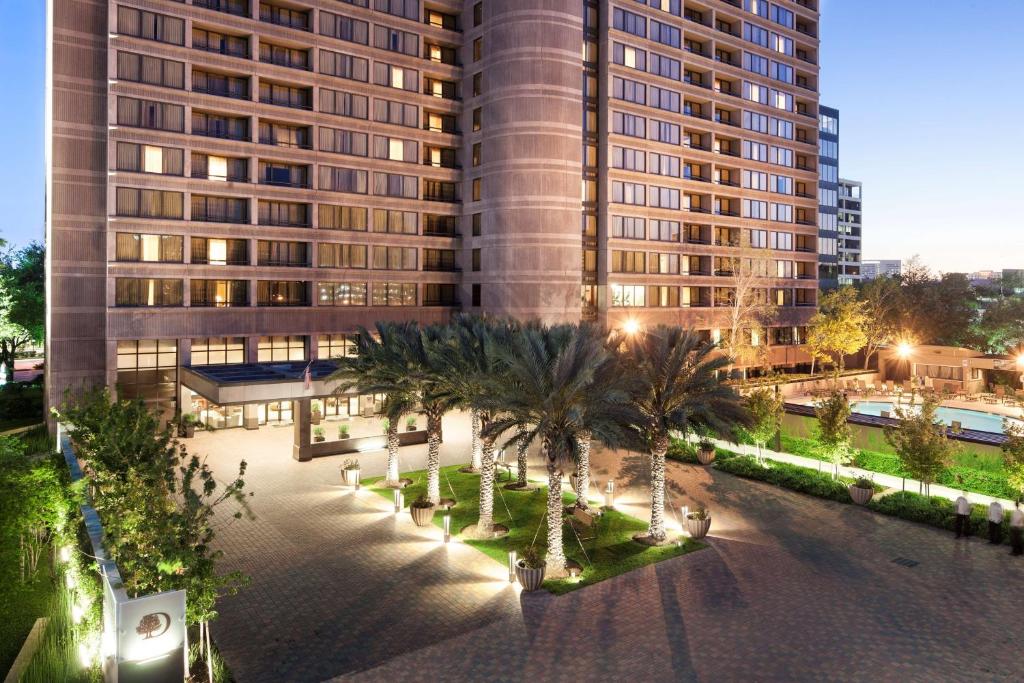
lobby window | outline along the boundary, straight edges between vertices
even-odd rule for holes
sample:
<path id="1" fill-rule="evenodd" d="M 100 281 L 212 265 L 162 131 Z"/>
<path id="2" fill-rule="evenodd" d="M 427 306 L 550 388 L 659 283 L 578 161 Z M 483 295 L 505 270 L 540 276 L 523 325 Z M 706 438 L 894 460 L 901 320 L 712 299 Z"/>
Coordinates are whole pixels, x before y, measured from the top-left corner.
<path id="1" fill-rule="evenodd" d="M 134 278 L 115 278 L 115 305 L 121 307 L 176 307 L 183 305 L 183 292 L 182 281 L 178 279 Z"/>
<path id="2" fill-rule="evenodd" d="M 472 227 L 471 225 L 472 236 L 480 236 L 482 232 L 482 213 L 476 213 L 472 215 Z"/>
<path id="3" fill-rule="evenodd" d="M 183 175 L 183 159 L 184 153 L 182 149 L 121 142 L 117 143 L 117 170 L 124 171 L 161 174 L 179 176 Z"/>
<path id="4" fill-rule="evenodd" d="M 365 306 L 367 302 L 367 286 L 365 282 L 319 282 L 318 287 L 318 306 Z"/>
<path id="5" fill-rule="evenodd" d="M 245 280 L 202 280 L 192 279 L 190 283 L 190 305 L 194 307 L 229 307 L 248 306 L 249 298 L 249 282 Z"/>
<path id="6" fill-rule="evenodd" d="M 353 357 L 357 355 L 358 345 L 358 334 L 324 334 L 318 335 L 317 342 L 317 358 L 324 359 L 343 357 Z"/>
<path id="7" fill-rule="evenodd" d="M 121 340 L 117 342 L 117 387 L 119 398 L 126 399 L 141 399 L 149 403 L 155 403 L 165 410 L 174 409 L 177 374 L 177 344 L 175 339 L 162 339 L 160 340 Z"/>
<path id="8" fill-rule="evenodd" d="M 479 272 L 481 269 L 481 248 L 475 248 L 471 250 L 472 270 L 474 272 Z"/>
<path id="9" fill-rule="evenodd" d="M 183 240 L 182 236 L 125 233 L 117 233 L 116 240 L 116 260 L 123 262 L 150 262 L 181 263 L 183 259 Z"/>
<path id="10" fill-rule="evenodd" d="M 270 362 L 299 361 L 306 360 L 306 337 L 297 335 L 260 337 L 258 344 L 258 362 Z"/>
<path id="11" fill-rule="evenodd" d="M 473 109 L 472 116 L 472 130 L 477 131 L 481 130 L 482 110 L 481 106 Z"/>
<path id="12" fill-rule="evenodd" d="M 474 62 L 479 61 L 482 56 L 482 38 L 478 37 L 479 38 L 474 39 L 472 45 L 472 57 Z"/>
<path id="13" fill-rule="evenodd" d="M 476 178 L 472 180 L 472 201 L 481 201 L 481 178 Z"/>
<path id="14" fill-rule="evenodd" d="M 224 364 L 237 364 L 245 362 L 245 339 L 241 337 L 210 337 L 193 339 L 191 345 L 191 366 L 215 365 Z"/>
<path id="15" fill-rule="evenodd" d="M 477 283 L 471 285 L 471 297 L 472 301 L 471 304 L 473 307 L 477 307 L 481 306 L 481 284 Z"/>

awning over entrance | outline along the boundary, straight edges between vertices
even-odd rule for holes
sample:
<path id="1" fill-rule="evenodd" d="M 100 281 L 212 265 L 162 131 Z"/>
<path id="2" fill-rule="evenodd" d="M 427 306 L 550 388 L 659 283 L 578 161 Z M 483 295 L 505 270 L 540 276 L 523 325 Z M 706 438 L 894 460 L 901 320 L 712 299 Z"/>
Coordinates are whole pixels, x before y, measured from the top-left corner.
<path id="1" fill-rule="evenodd" d="M 337 364 L 330 360 L 317 360 L 311 362 L 305 361 L 199 366 L 181 368 L 181 384 L 209 401 L 218 405 L 248 404 L 316 398 L 334 395 L 338 382 L 327 379 L 337 368 Z M 305 373 L 308 366 L 310 374 L 310 386 L 306 388 Z"/>

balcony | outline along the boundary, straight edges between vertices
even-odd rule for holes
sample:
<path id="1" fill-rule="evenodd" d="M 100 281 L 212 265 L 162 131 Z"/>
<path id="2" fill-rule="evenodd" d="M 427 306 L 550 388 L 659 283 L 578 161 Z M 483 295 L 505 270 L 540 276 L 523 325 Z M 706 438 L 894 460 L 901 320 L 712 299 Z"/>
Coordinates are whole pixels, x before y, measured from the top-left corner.
<path id="1" fill-rule="evenodd" d="M 728 209 L 719 209 L 714 213 L 717 215 L 729 217 L 739 217 L 739 212 L 734 210 Z"/>
<path id="2" fill-rule="evenodd" d="M 815 226 L 816 224 L 815 220 L 811 220 L 804 218 L 797 218 L 795 221 L 796 224 L 807 226 Z"/>
<path id="3" fill-rule="evenodd" d="M 249 219 L 247 215 L 239 215 L 215 212 L 192 212 L 191 221 L 196 222 L 210 222 L 236 224 L 249 224 Z"/>
<path id="4" fill-rule="evenodd" d="M 247 17 L 249 16 L 249 4 L 248 0 L 193 0 L 192 5 L 198 7 L 233 15 Z"/>
<path id="5" fill-rule="evenodd" d="M 725 186 L 734 187 L 738 187 L 740 186 L 739 182 L 726 178 L 720 178 L 714 182 L 717 184 Z"/>
<path id="6" fill-rule="evenodd" d="M 249 58 L 248 46 L 237 46 L 226 43 L 213 44 L 203 43 L 199 43 L 194 40 L 192 47 L 197 50 L 228 56 L 245 59 Z"/>
<path id="7" fill-rule="evenodd" d="M 310 25 L 309 16 L 307 13 L 261 4 L 259 20 L 262 22 L 308 32 L 310 31 Z"/>
<path id="8" fill-rule="evenodd" d="M 311 143 L 300 141 L 281 140 L 274 137 L 261 136 L 259 139 L 260 144 L 292 148 L 308 150 L 312 150 L 313 148 Z"/>
<path id="9" fill-rule="evenodd" d="M 242 100 L 250 100 L 248 88 L 234 87 L 229 87 L 214 85 L 198 86 L 193 84 L 192 92 L 196 93 Z"/>
<path id="10" fill-rule="evenodd" d="M 699 206 L 689 206 L 684 208 L 684 210 L 694 213 L 709 214 L 711 213 L 710 209 Z"/>

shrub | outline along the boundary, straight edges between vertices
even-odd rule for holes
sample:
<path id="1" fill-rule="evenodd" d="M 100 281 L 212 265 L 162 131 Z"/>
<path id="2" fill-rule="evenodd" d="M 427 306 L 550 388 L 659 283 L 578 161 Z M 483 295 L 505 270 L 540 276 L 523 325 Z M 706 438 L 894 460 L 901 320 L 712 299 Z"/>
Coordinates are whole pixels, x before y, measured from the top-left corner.
<path id="1" fill-rule="evenodd" d="M 928 497 L 911 492 L 898 492 L 871 501 L 867 507 L 877 512 L 951 531 L 954 529 L 955 517 L 955 507 L 953 502 L 942 498 Z M 970 528 L 973 535 L 987 535 L 987 505 L 972 505 L 970 520 Z M 1004 540 L 1008 537 L 1008 514 L 1004 514 L 1003 531 Z"/>
<path id="2" fill-rule="evenodd" d="M 710 518 L 710 513 L 704 506 L 699 506 L 697 509 L 687 514 L 687 518 L 698 521 L 704 521 Z"/>
<path id="3" fill-rule="evenodd" d="M 833 480 L 830 475 L 822 474 L 810 469 L 779 462 L 772 462 L 767 466 L 763 466 L 750 456 L 734 456 L 718 461 L 717 469 L 739 476 L 763 481 L 796 491 L 844 503 L 849 502 L 849 497 L 846 485 L 842 481 Z"/>
<path id="4" fill-rule="evenodd" d="M 692 444 L 681 439 L 673 438 L 670 441 L 666 456 L 667 459 L 683 463 L 694 464 L 698 463 L 696 451 Z"/>
<path id="5" fill-rule="evenodd" d="M 867 477 L 859 477 L 853 481 L 853 485 L 858 488 L 873 488 L 874 486 L 873 480 Z"/>
<path id="6" fill-rule="evenodd" d="M 360 470 L 360 465 L 357 459 L 345 459 L 342 464 L 341 467 L 342 470 Z"/>
<path id="7" fill-rule="evenodd" d="M 410 505 L 410 507 L 420 509 L 430 508 L 435 505 L 429 501 L 425 494 L 420 494 Z"/>
<path id="8" fill-rule="evenodd" d="M 544 558 L 534 546 L 528 547 L 520 553 L 520 561 L 525 568 L 534 569 L 538 569 L 544 567 L 546 563 Z"/>

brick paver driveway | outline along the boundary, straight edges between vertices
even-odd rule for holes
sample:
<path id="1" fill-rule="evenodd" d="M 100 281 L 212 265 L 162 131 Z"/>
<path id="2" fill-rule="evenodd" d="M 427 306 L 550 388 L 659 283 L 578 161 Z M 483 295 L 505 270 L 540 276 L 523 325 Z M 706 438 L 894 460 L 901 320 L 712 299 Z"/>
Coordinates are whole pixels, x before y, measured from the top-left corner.
<path id="1" fill-rule="evenodd" d="M 256 522 L 234 522 L 220 533 L 230 566 L 253 575 L 252 587 L 223 602 L 214 635 L 238 681 L 317 681 L 335 676 L 363 680 L 759 680 L 1023 680 L 1024 560 L 976 539 L 956 542 L 946 533 L 691 466 L 669 464 L 671 497 L 677 505 L 707 504 L 714 516 L 709 548 L 560 597 L 544 593 L 520 595 L 503 581 L 504 569 L 466 546 L 441 547 L 433 530 L 419 534 L 405 515 L 395 519 L 384 499 L 371 493 L 345 494 L 335 485 L 337 458 L 298 464 L 284 456 L 250 460 Z M 594 455 L 598 482 L 614 473 L 621 493 L 616 504 L 644 516 L 645 461 L 637 456 Z M 919 563 L 911 568 L 892 561 L 898 557 Z M 213 448 L 211 461 L 219 465 L 224 456 Z"/>

